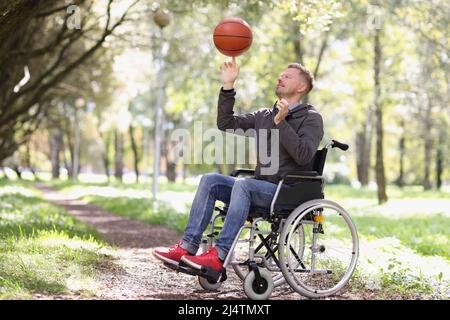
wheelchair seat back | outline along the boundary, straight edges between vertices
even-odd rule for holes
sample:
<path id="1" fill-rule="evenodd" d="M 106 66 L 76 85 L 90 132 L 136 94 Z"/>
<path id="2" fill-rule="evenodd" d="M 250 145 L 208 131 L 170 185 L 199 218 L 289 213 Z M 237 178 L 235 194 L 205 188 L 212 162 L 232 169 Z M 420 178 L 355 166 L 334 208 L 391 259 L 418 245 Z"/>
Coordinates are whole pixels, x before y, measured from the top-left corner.
<path id="1" fill-rule="evenodd" d="M 320 175 L 322 175 L 326 159 L 328 149 L 324 148 L 320 150 L 317 150 L 314 156 L 312 161 L 312 165 L 313 171 L 315 171 Z"/>
<path id="2" fill-rule="evenodd" d="M 308 172 L 308 178 L 291 177 L 287 176 L 284 180 L 284 182 L 277 197 L 274 207 L 274 213 L 283 215 L 290 214 L 296 207 L 305 202 L 316 199 L 324 199 L 323 186 L 323 179 L 316 179 L 322 175 L 326 159 L 328 149 L 324 148 L 316 152 L 311 163 L 312 170 L 314 171 Z"/>

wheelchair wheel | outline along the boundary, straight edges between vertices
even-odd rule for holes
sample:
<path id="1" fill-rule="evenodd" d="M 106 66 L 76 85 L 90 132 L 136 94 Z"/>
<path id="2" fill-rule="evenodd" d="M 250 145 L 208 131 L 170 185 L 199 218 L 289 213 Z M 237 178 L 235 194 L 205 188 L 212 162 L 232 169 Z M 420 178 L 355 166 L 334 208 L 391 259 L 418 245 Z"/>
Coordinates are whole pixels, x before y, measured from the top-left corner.
<path id="1" fill-rule="evenodd" d="M 259 269 L 260 276 L 261 278 L 259 282 L 257 281 L 255 271 L 250 271 L 245 278 L 244 283 L 244 291 L 248 298 L 255 300 L 264 300 L 270 297 L 274 287 L 273 279 L 272 278 L 272 274 L 266 270 L 262 269 Z"/>
<path id="2" fill-rule="evenodd" d="M 260 237 L 268 237 L 263 235 L 257 235 L 255 239 L 254 245 L 254 249 L 255 259 L 258 261 L 261 268 L 266 268 L 277 269 L 278 267 L 275 261 L 272 256 L 264 245 Z M 240 262 L 248 261 L 249 249 L 248 242 L 240 242 L 236 247 L 233 253 L 235 258 Z M 250 271 L 250 267 L 248 265 L 238 264 L 232 264 L 233 269 L 239 278 L 244 281 Z M 281 270 L 277 271 L 272 271 L 266 270 L 272 275 L 272 279 L 275 287 L 279 286 L 285 283 L 285 280 Z M 271 239 L 266 240 L 269 246 L 275 253 L 275 256 L 278 260 L 278 242 Z M 264 257 L 264 263 L 261 262 L 263 261 L 262 257 Z M 266 222 L 265 224 L 270 225 Z"/>
<path id="3" fill-rule="evenodd" d="M 285 279 L 295 291 L 307 297 L 314 298 L 332 295 L 343 288 L 349 280 L 356 266 L 359 247 L 356 229 L 348 213 L 340 205 L 328 200 L 319 199 L 306 202 L 294 210 L 287 219 L 280 236 L 285 241 L 280 241 L 280 265 Z M 299 229 L 302 229 L 304 235 L 303 243 L 299 243 L 296 238 Z"/>
<path id="4" fill-rule="evenodd" d="M 200 277 L 199 275 L 198 279 L 200 286 L 204 289 L 208 291 L 217 291 L 221 286 L 221 282 L 217 282 L 215 283 L 203 277 Z"/>

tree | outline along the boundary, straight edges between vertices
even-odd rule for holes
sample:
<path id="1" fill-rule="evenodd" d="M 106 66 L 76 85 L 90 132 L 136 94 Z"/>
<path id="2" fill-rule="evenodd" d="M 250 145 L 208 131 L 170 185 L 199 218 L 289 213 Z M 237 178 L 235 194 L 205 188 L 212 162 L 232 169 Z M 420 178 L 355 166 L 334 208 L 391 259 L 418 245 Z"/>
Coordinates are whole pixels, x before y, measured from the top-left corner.
<path id="1" fill-rule="evenodd" d="M 422 183 L 424 190 L 432 189 L 431 176 L 432 157 L 435 153 L 436 173 L 439 177 L 443 170 L 443 154 L 439 150 L 444 149 L 440 143 L 443 135 L 441 124 L 441 119 L 446 119 L 435 115 L 443 115 L 438 109 L 444 109 L 448 104 L 449 91 L 448 70 L 448 37 L 446 31 L 448 27 L 448 14 L 450 7 L 449 3 L 445 1 L 431 1 L 427 2 L 413 1 L 398 7 L 392 12 L 400 23 L 415 32 L 417 45 L 416 50 L 420 63 L 420 71 L 415 81 L 417 96 L 416 102 L 419 110 L 419 115 L 418 119 L 421 123 L 423 152 L 423 176 Z M 433 142 L 436 146 L 437 152 L 433 153 Z M 435 183 L 440 184 L 439 179 Z"/>
<path id="2" fill-rule="evenodd" d="M 378 201 L 380 205 L 388 200 L 386 192 L 386 181 L 384 167 L 383 128 L 383 110 L 382 103 L 380 99 L 381 93 L 380 64 L 382 57 L 382 50 L 380 40 L 380 36 L 381 32 L 380 28 L 375 28 L 374 35 L 374 102 L 376 126 L 376 164 L 375 168 L 376 172 L 376 180 L 378 188 Z"/>
<path id="3" fill-rule="evenodd" d="M 124 162 L 123 164 L 124 150 L 124 138 L 123 134 L 120 130 L 116 128 L 114 131 L 114 140 L 115 160 L 114 164 L 115 164 L 114 176 L 120 181 L 122 181 L 123 176 Z"/>
<path id="4" fill-rule="evenodd" d="M 7 13 L 2 15 L 0 21 L 0 64 L 4 67 L 0 80 L 1 87 L 0 102 L 0 161 L 12 154 L 17 148 L 29 138 L 30 134 L 36 130 L 48 105 L 49 91 L 94 54 L 103 44 L 108 36 L 112 34 L 118 26 L 124 22 L 129 11 L 135 3 L 131 4 L 119 18 L 114 21 L 111 15 L 113 0 L 109 0 L 106 4 L 105 23 L 100 28 L 98 18 L 92 9 L 94 1 L 83 0 L 75 1 L 71 4 L 63 4 L 52 1 L 7 1 L 1 4 L 0 11 Z M 89 14 L 79 16 L 80 28 L 72 28 L 70 23 L 73 16 L 68 14 L 70 5 L 77 6 Z M 20 79 L 24 66 L 28 66 L 31 71 L 31 80 L 18 90 L 13 90 Z M 46 43 L 42 43 L 42 39 L 49 39 Z M 75 11 L 75 16 L 80 11 Z M 62 18 L 57 21 L 56 17 Z"/>
<path id="5" fill-rule="evenodd" d="M 137 142 L 135 138 L 135 132 L 134 134 L 135 129 L 133 125 L 134 124 L 130 124 L 129 129 L 129 136 L 130 138 L 134 161 L 133 160 L 134 169 L 136 177 L 136 182 L 139 182 L 140 171 L 139 170 L 139 163 L 141 160 L 141 154 L 138 150 Z"/>

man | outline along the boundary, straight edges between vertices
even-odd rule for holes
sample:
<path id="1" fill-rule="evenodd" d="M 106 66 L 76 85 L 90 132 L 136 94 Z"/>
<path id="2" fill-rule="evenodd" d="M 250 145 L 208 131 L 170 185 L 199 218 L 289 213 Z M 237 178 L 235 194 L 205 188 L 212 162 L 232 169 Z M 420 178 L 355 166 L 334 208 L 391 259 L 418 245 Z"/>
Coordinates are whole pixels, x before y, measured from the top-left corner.
<path id="1" fill-rule="evenodd" d="M 155 256 L 165 262 L 174 265 L 178 265 L 180 261 L 192 268 L 199 270 L 203 267 L 217 274 L 221 273 L 224 261 L 241 226 L 245 223 L 250 207 L 269 209 L 277 188 L 277 184 L 282 174 L 293 170 L 311 170 L 311 162 L 323 136 L 323 124 L 322 117 L 312 106 L 301 103 L 302 98 L 310 92 L 313 87 L 313 75 L 301 65 L 297 63 L 290 64 L 279 77 L 276 88 L 276 94 L 279 99 L 271 109 L 262 109 L 254 112 L 241 115 L 234 115 L 233 109 L 235 98 L 234 84 L 239 74 L 239 67 L 234 56 L 231 62 L 224 62 L 221 68 L 223 83 L 219 96 L 217 124 L 220 130 L 239 129 L 255 129 L 256 131 L 277 129 L 279 134 L 278 148 L 279 156 L 278 162 L 279 166 L 276 174 L 263 174 L 266 164 L 261 163 L 259 157 L 255 171 L 255 178 L 237 178 L 214 173 L 207 174 L 202 177 L 192 205 L 188 223 L 181 241 L 176 245 L 168 249 L 158 250 L 153 250 Z M 211 220 L 216 200 L 229 204 L 223 227 L 215 246 L 205 253 L 196 256 L 201 240 L 202 235 Z"/>

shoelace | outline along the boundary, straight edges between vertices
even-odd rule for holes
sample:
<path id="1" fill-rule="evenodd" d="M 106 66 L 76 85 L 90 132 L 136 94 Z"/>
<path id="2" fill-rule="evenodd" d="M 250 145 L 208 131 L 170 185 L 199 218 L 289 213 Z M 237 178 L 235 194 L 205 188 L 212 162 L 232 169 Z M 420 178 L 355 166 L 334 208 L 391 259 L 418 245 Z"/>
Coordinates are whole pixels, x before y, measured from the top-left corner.
<path id="1" fill-rule="evenodd" d="M 181 240 L 178 244 L 174 245 L 169 248 L 169 251 L 173 251 L 178 249 L 179 248 L 183 249 L 184 250 L 181 246 Z"/>
<path id="2" fill-rule="evenodd" d="M 210 248 L 209 250 L 201 254 L 200 256 L 204 256 L 209 255 L 214 248 Z"/>

